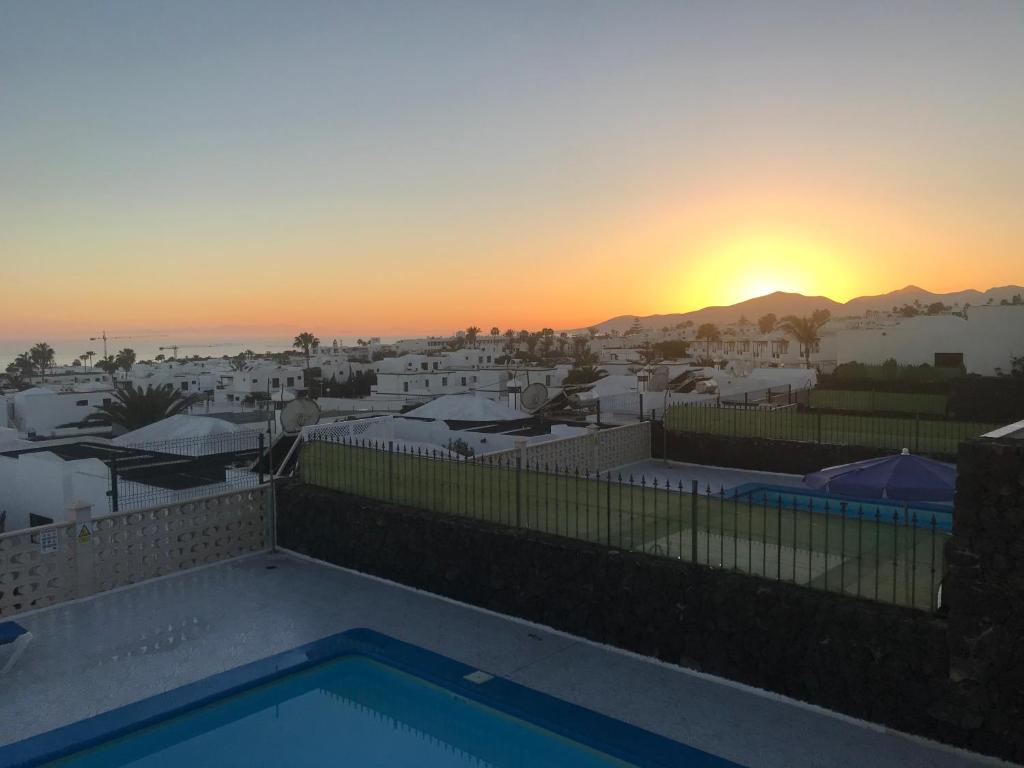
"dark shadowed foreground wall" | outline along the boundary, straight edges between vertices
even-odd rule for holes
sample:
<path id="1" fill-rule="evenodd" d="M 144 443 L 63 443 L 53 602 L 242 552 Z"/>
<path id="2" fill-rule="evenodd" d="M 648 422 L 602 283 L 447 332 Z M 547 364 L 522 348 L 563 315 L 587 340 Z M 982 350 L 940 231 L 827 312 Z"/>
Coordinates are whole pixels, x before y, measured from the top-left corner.
<path id="1" fill-rule="evenodd" d="M 985 599 L 962 613 L 951 610 L 949 621 L 921 612 L 638 553 L 617 551 L 584 542 L 386 504 L 293 482 L 279 488 L 278 545 L 316 558 L 619 647 L 757 686 L 896 728 L 1005 757 L 1023 759 L 1019 674 L 1005 674 L 1004 663 L 1021 664 L 1020 593 L 1007 594 L 1004 579 L 1024 573 L 1009 564 L 987 575 L 967 554 L 948 602 L 966 593 Z M 1016 474 L 1024 484 L 1020 455 L 997 466 L 968 452 L 963 460 L 993 480 L 992 473 Z M 1008 498 L 1020 499 L 1020 486 L 1015 494 L 1002 495 L 988 503 L 986 518 Z M 1000 626 L 999 641 L 986 646 L 991 626 Z M 1017 601 L 1010 610 L 992 592 Z M 986 527 L 978 536 L 985 538 L 997 532 Z M 963 678 L 962 665 L 974 675 Z"/>
<path id="2" fill-rule="evenodd" d="M 756 438 L 746 438 L 679 432 L 663 429 L 661 422 L 652 422 L 652 454 L 654 458 L 667 458 L 675 461 L 754 470 L 800 474 L 815 472 L 825 467 L 898 453 L 900 451 L 866 447 Z"/>

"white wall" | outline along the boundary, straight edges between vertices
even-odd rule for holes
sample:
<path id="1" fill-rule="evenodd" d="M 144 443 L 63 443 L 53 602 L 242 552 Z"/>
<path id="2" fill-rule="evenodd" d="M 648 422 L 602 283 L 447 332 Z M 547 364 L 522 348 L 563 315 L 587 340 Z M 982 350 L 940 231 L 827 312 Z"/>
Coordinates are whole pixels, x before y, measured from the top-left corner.
<path id="1" fill-rule="evenodd" d="M 113 393 L 109 391 L 60 393 L 39 388 L 18 393 L 13 396 L 14 404 L 14 426 L 24 432 L 34 432 L 39 435 L 51 435 L 58 425 L 77 423 L 93 412 L 94 408 L 113 398 Z"/>
<path id="2" fill-rule="evenodd" d="M 20 455 L 16 458 L 0 457 L 0 510 L 7 510 L 6 531 L 28 527 L 30 512 L 52 518 L 56 523 L 69 520 L 69 509 L 76 501 L 93 505 L 95 515 L 108 514 L 109 470 L 98 458 L 66 461 L 47 451 Z"/>
<path id="3" fill-rule="evenodd" d="M 1005 373 L 1010 372 L 1012 356 L 1024 354 L 1024 306 L 983 306 L 970 308 L 967 319 L 952 315 L 922 316 L 904 319 L 890 327 L 840 330 L 836 336 L 837 363 L 853 362 L 879 364 L 892 357 L 902 364 L 915 365 L 934 363 L 934 355 L 938 352 L 962 353 L 967 372 L 993 376 L 999 367 Z"/>

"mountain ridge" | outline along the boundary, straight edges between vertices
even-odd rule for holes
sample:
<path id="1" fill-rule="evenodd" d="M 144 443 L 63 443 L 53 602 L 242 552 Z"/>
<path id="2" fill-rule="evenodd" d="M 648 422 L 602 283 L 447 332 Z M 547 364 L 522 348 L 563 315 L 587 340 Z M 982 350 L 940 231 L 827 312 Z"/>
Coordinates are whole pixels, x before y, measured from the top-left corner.
<path id="1" fill-rule="evenodd" d="M 787 315 L 809 315 L 817 309 L 828 309 L 834 317 L 863 315 L 866 311 L 890 311 L 893 306 L 900 306 L 917 301 L 924 305 L 940 301 L 946 305 L 985 304 L 990 298 L 995 304 L 1018 293 L 1024 293 L 1024 287 L 1017 285 L 996 286 L 983 291 L 971 288 L 945 293 L 936 293 L 911 284 L 887 293 L 854 297 L 845 302 L 838 302 L 826 296 L 807 296 L 800 293 L 779 291 L 728 305 L 713 305 L 686 312 L 648 315 L 619 315 L 590 326 L 601 332 L 627 330 L 637 319 L 644 328 L 658 328 L 688 321 L 699 323 L 733 323 L 744 317 L 751 322 L 756 322 L 759 317 L 770 312 L 780 317 Z"/>

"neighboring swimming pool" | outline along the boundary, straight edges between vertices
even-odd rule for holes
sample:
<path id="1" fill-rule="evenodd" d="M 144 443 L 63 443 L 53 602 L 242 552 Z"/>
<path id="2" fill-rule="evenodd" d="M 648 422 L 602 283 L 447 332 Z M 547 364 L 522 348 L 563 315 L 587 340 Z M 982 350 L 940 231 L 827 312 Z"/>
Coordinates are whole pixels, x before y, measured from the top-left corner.
<path id="1" fill-rule="evenodd" d="M 0 749 L 0 766 L 54 765 L 81 768 L 116 766 L 319 766 L 323 765 L 452 767 L 488 765 L 521 768 L 591 768 L 615 766 L 693 766 L 725 768 L 736 764 L 499 678 L 483 675 L 470 667 L 369 630 L 358 628 Z"/>
<path id="2" fill-rule="evenodd" d="M 902 525 L 915 525 L 921 528 L 931 529 L 933 519 L 937 530 L 952 531 L 952 508 L 947 505 L 919 502 L 906 503 L 884 499 L 863 499 L 783 486 L 775 486 L 756 483 L 748 483 L 736 487 L 726 492 L 728 498 L 748 499 L 755 504 L 777 505 L 780 501 L 784 508 L 793 508 L 837 515 L 845 513 L 848 518 L 859 518 L 862 513 L 865 520 L 875 520 L 876 514 L 883 523 L 897 521 Z"/>

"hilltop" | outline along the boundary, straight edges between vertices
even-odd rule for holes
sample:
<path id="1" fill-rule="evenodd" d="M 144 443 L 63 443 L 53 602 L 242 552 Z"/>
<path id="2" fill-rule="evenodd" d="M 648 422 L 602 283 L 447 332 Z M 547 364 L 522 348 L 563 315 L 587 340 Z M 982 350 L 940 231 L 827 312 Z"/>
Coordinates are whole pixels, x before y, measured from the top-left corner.
<path id="1" fill-rule="evenodd" d="M 991 297 L 993 303 L 998 303 L 1003 299 L 1010 299 L 1014 294 L 1024 292 L 1024 287 L 1013 285 L 994 287 L 984 291 L 969 289 L 947 293 L 935 293 L 914 285 L 910 285 L 884 294 L 855 297 L 843 304 L 825 296 L 807 296 L 802 294 L 779 291 L 726 306 L 710 306 L 689 312 L 641 316 L 635 315 L 620 315 L 595 324 L 599 332 L 625 331 L 638 319 L 644 328 L 659 328 L 684 322 L 725 324 L 737 322 L 742 316 L 753 323 L 764 314 L 773 313 L 780 317 L 787 315 L 809 316 L 815 310 L 828 309 L 834 317 L 863 315 L 867 311 L 890 311 L 893 307 L 918 302 L 924 306 L 938 301 L 950 306 L 968 304 L 975 306 L 986 304 Z"/>

